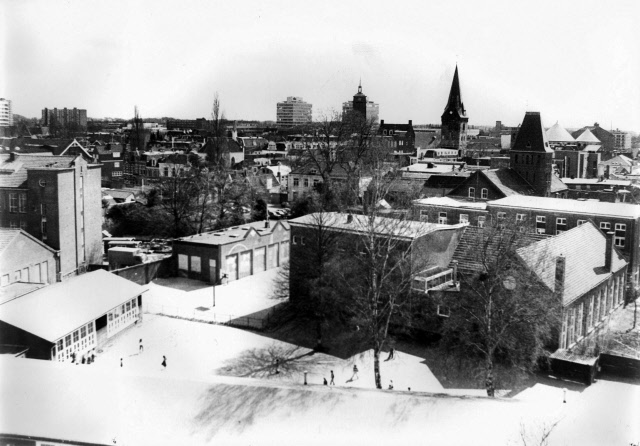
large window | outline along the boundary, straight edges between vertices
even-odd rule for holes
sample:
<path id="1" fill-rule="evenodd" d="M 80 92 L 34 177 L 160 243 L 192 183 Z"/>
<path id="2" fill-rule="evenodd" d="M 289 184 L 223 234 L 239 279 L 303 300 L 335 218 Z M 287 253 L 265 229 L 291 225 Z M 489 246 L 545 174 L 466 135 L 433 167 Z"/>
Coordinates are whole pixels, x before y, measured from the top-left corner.
<path id="1" fill-rule="evenodd" d="M 566 231 L 567 229 L 567 219 L 565 218 L 557 218 L 556 221 L 556 234 L 559 234 Z"/>
<path id="2" fill-rule="evenodd" d="M 26 193 L 20 193 L 19 196 L 19 210 L 17 210 L 21 213 L 26 213 L 26 209 L 27 195 Z"/>
<path id="3" fill-rule="evenodd" d="M 438 223 L 441 224 L 447 224 L 447 213 L 445 212 L 439 212 L 438 219 Z"/>
<path id="4" fill-rule="evenodd" d="M 468 223 L 469 221 L 469 215 L 467 214 L 460 214 L 460 217 L 459 222 L 462 223 Z"/>
<path id="5" fill-rule="evenodd" d="M 614 245 L 620 247 L 624 247 L 625 245 L 626 231 L 626 224 L 622 224 L 616 223 L 615 226 Z"/>
<path id="6" fill-rule="evenodd" d="M 293 185 L 294 187 L 298 187 L 299 185 L 299 178 L 293 178 Z"/>
<path id="7" fill-rule="evenodd" d="M 16 193 L 10 193 L 9 196 L 9 209 L 10 213 L 17 213 L 18 211 L 18 194 Z"/>
<path id="8" fill-rule="evenodd" d="M 544 216 L 536 216 L 536 232 L 540 234 L 545 234 L 546 230 L 546 217 Z"/>
<path id="9" fill-rule="evenodd" d="M 178 254 L 178 262 L 179 270 L 189 271 L 188 270 L 188 256 L 183 254 Z"/>
<path id="10" fill-rule="evenodd" d="M 190 257 L 191 265 L 191 272 L 201 273 L 201 258 L 198 256 L 192 256 Z"/>

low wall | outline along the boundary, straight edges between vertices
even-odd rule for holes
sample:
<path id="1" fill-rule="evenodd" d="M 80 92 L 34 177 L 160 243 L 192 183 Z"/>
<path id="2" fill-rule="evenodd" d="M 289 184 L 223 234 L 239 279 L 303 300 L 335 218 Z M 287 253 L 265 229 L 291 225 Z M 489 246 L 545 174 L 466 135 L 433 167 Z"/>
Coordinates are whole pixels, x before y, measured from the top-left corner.
<path id="1" fill-rule="evenodd" d="M 603 372 L 609 373 L 620 376 L 635 378 L 640 378 L 640 359 L 611 353 L 602 353 L 600 356 L 600 366 Z"/>
<path id="2" fill-rule="evenodd" d="M 145 285 L 159 277 L 169 277 L 171 274 L 172 259 L 170 257 L 164 259 L 110 271 L 112 273 L 136 283 L 140 285 Z"/>

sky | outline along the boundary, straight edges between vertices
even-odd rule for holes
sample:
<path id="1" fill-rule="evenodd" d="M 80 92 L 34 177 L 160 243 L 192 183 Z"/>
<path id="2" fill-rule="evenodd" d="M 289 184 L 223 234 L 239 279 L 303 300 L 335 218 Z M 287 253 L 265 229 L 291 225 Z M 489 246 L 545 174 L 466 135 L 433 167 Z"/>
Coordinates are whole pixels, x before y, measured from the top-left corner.
<path id="1" fill-rule="evenodd" d="M 380 118 L 388 122 L 439 123 L 457 63 L 465 107 L 471 125 L 519 125 L 526 111 L 540 111 L 546 127 L 557 123 L 571 129 L 599 122 L 606 129 L 640 130 L 640 0 L 583 0 L 516 2 L 504 0 L 446 1 L 242 1 L 3 0 L 0 4 L 0 96 L 13 100 L 13 112 L 28 117 L 40 117 L 42 108 L 83 108 L 91 118 L 116 117 L 131 119 L 137 104 L 142 117 L 209 118 L 216 91 L 227 119 L 276 120 L 276 103 L 290 96 L 300 96 L 313 105 L 314 120 L 329 116 L 356 93 L 361 78 L 364 94 L 380 105 Z"/>

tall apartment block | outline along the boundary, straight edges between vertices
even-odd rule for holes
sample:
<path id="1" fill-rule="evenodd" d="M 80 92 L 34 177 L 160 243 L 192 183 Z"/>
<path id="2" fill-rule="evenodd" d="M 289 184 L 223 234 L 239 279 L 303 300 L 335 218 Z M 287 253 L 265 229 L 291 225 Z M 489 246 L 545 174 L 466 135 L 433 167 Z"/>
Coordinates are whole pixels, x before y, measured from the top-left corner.
<path id="1" fill-rule="evenodd" d="M 277 127 L 291 127 L 311 122 L 312 120 L 312 105 L 303 101 L 303 98 L 291 96 L 292 97 L 287 97 L 287 101 L 277 103 Z"/>
<path id="2" fill-rule="evenodd" d="M 4 98 L 0 98 L 0 127 L 9 127 L 13 125 L 13 118 L 11 100 L 9 100 Z"/>
<path id="3" fill-rule="evenodd" d="M 61 126 L 67 126 L 71 124 L 75 124 L 82 129 L 86 129 L 87 125 L 87 111 L 84 109 L 79 109 L 75 108 L 71 109 L 44 108 L 42 111 L 42 115 L 41 124 L 44 126 L 50 126 L 56 123 Z"/>

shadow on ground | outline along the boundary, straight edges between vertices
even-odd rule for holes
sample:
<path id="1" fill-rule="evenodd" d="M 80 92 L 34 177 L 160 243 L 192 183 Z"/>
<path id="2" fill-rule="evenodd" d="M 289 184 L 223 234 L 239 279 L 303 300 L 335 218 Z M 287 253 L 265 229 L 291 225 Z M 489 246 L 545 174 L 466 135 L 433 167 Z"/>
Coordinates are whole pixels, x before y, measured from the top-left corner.
<path id="1" fill-rule="evenodd" d="M 168 279 L 158 278 L 152 282 L 161 286 L 183 291 L 188 292 L 211 287 L 211 285 L 205 282 L 187 278 L 181 277 L 172 277 Z"/>

